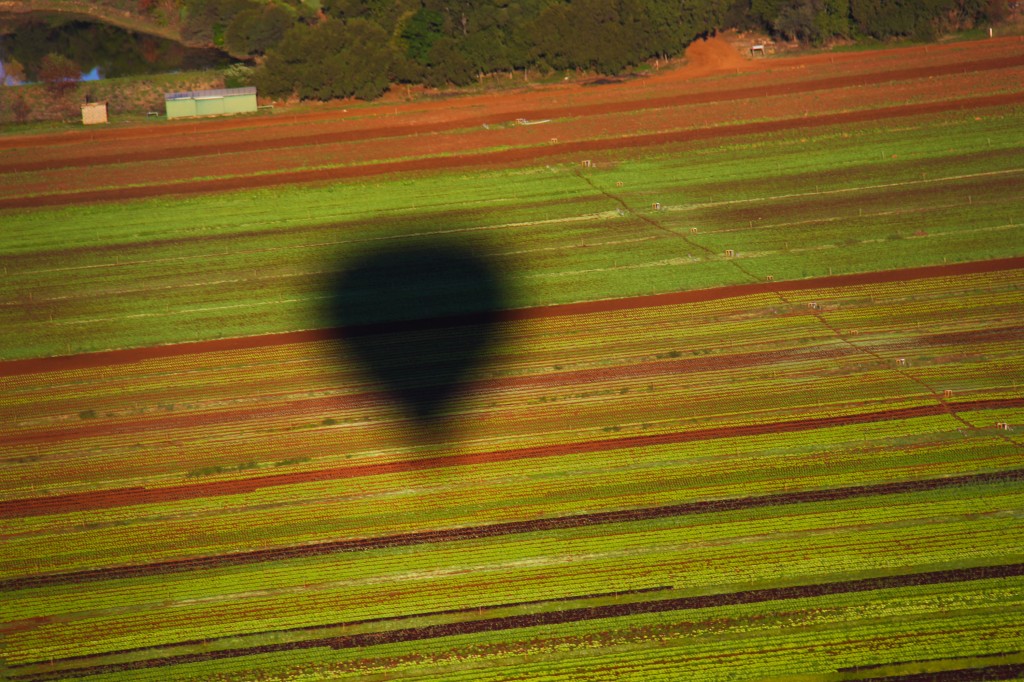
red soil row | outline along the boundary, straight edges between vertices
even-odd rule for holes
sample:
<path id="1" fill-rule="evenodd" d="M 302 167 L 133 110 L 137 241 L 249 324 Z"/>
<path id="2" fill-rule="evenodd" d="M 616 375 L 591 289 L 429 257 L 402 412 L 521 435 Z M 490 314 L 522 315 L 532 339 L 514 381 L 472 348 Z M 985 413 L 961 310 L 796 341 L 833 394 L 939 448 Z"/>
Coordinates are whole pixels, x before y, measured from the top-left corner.
<path id="1" fill-rule="evenodd" d="M 442 624 L 429 626 L 383 631 L 181 655 L 23 675 L 13 678 L 25 682 L 39 682 L 67 676 L 80 676 L 169 666 L 283 651 L 327 647 L 338 649 L 358 648 L 460 635 L 543 626 L 551 626 L 590 620 L 757 603 L 902 588 L 915 586 L 1008 578 L 1024 575 L 1024 564 L 1005 564 L 804 585 L 670 599 L 643 601 Z M 1024 672 L 1024 665 L 1007 665 L 988 668 L 1011 668 L 1018 672 Z M 1000 677 L 950 678 L 951 679 L 1006 679 Z M 33 664 L 11 666 L 18 668 Z"/>
<path id="2" fill-rule="evenodd" d="M 354 106 L 345 102 L 320 105 L 320 111 L 290 114 L 281 112 L 269 117 L 239 117 L 162 123 L 157 125 L 78 130 L 64 133 L 0 137 L 0 149 L 30 148 L 37 152 L 44 147 L 83 143 L 117 147 L 117 141 L 163 138 L 177 141 L 207 132 L 218 139 L 236 132 L 249 137 L 259 128 L 309 127 L 319 122 L 342 123 L 347 127 L 375 127 L 382 117 L 397 127 L 412 117 L 419 123 L 451 120 L 453 113 L 473 112 L 463 120 L 467 125 L 524 118 L 545 118 L 568 101 L 587 111 L 609 100 L 632 100 L 635 108 L 650 98 L 652 92 L 667 92 L 684 87 L 692 97 L 708 97 L 722 91 L 722 82 L 705 76 L 728 73 L 730 84 L 755 83 L 759 97 L 768 83 L 773 92 L 785 93 L 784 88 L 816 76 L 833 74 L 837 78 L 886 78 L 877 74 L 910 69 L 947 69 L 949 73 L 962 73 L 970 64 L 1017 57 L 1021 37 L 1006 37 L 982 41 L 906 47 L 857 53 L 798 55 L 768 60 L 747 60 L 721 38 L 695 42 L 687 48 L 684 67 L 673 65 L 638 79 L 624 79 L 612 85 L 598 88 L 576 83 L 540 86 L 524 89 L 484 94 L 450 96 L 406 102 L 395 93 L 378 104 Z"/>
<path id="3" fill-rule="evenodd" d="M 1024 255 L 1010 258 L 821 277 L 800 280 L 734 285 L 707 289 L 509 310 L 502 313 L 498 321 L 505 322 L 612 312 L 663 306 L 698 303 L 766 293 L 779 293 L 888 283 L 940 277 L 952 277 L 1020 269 L 1024 267 Z M 312 330 L 225 339 L 43 358 L 0 361 L 0 377 L 82 369 L 134 363 L 154 359 L 212 352 L 243 350 L 285 345 L 326 341 L 345 334 L 344 330 Z M 473 324 L 478 321 L 477 317 L 469 315 L 428 321 L 397 322 L 379 325 L 367 330 L 373 333 L 390 333 Z"/>
<path id="4" fill-rule="evenodd" d="M 1007 82 L 1024 80 L 1024 66 L 999 72 L 996 79 L 992 71 L 972 72 L 922 80 L 898 81 L 882 85 L 744 100 L 721 101 L 576 118 L 554 119 L 541 126 L 479 126 L 434 133 L 280 148 L 272 151 L 231 153 L 199 158 L 185 157 L 102 166 L 85 175 L 77 167 L 65 167 L 13 176 L 7 186 L 0 184 L 0 198 L 135 185 L 157 185 L 195 179 L 198 161 L 204 178 L 251 175 L 330 166 L 356 166 L 375 162 L 462 153 L 477 150 L 549 145 L 552 138 L 564 143 L 628 135 L 639 132 L 650 133 L 723 126 L 762 118 L 779 119 L 855 110 L 864 110 L 908 102 L 943 101 L 955 92 L 957 97 L 977 97 L 1005 92 Z M 71 149 L 51 148 L 49 155 L 9 159 L 9 163 L 78 161 L 98 153 L 92 145 L 79 145 Z M 171 154 L 174 146 L 204 146 L 203 139 L 172 140 L 159 137 L 126 152 Z M 297 132 L 265 128 L 258 131 L 261 143 Z M 210 141 L 214 145 L 247 143 L 239 133 L 230 138 Z M 351 133 L 356 131 L 349 126 L 334 126 Z"/>
<path id="5" fill-rule="evenodd" d="M 458 154 L 474 149 L 548 145 L 549 136 L 556 136 L 566 143 L 641 130 L 650 132 L 724 124 L 751 118 L 752 107 L 729 102 L 651 110 L 624 115 L 603 116 L 555 121 L 541 128 L 480 129 L 455 131 L 446 135 L 422 135 L 409 137 L 280 149 L 275 152 L 236 153 L 204 158 L 202 164 L 204 177 L 235 176 L 309 168 L 310 164 L 356 166 L 390 159 Z M 806 115 L 807 111 L 829 112 L 850 109 L 868 109 L 911 98 L 916 101 L 946 99 L 952 91 L 963 97 L 989 94 L 1005 87 L 1005 81 L 991 78 L 991 72 L 979 72 L 952 89 L 950 78 L 969 78 L 960 75 L 925 81 L 907 81 L 866 92 L 862 89 L 822 91 L 815 95 L 777 97 L 756 102 L 757 114 L 779 118 Z M 185 157 L 159 163 L 136 163 L 98 168 L 95 173 L 84 175 L 74 168 L 36 173 L 12 183 L 1 193 L 9 196 L 84 191 L 100 186 L 110 188 L 123 185 L 159 185 L 193 180 L 195 173 L 195 159 Z M 83 145 L 74 152 L 80 158 L 95 154 L 94 150 Z M 1019 69 L 1001 74 L 1002 78 L 1019 79 Z"/>
<path id="6" fill-rule="evenodd" d="M 1024 103 L 1024 93 L 1011 93 L 857 111 L 644 135 L 551 144 L 491 152 L 473 153 L 373 163 L 330 169 L 292 171 L 253 176 L 226 177 L 204 181 L 186 181 L 102 190 L 91 190 L 7 198 L 0 199 L 0 209 L 32 208 L 157 197 L 243 190 L 287 184 L 327 182 L 397 173 L 422 172 L 471 167 L 506 167 L 532 163 L 540 159 L 604 151 L 668 145 L 695 141 L 855 123 L 1002 106 Z"/>
<path id="7" fill-rule="evenodd" d="M 139 150 L 137 143 L 121 150 L 96 153 L 86 156 L 21 161 L 5 164 L 0 159 L 0 173 L 14 173 L 74 167 L 94 167 L 99 165 L 198 157 L 241 152 L 250 152 L 422 134 L 469 128 L 477 128 L 484 124 L 499 124 L 492 114 L 445 121 L 348 130 L 327 128 L 285 137 L 254 139 L 196 145 L 180 145 L 159 149 Z M 705 103 L 755 99 L 760 97 L 806 93 L 972 72 L 982 72 L 1024 66 L 1024 54 L 957 64 L 948 64 L 892 70 L 876 73 L 824 78 L 811 81 L 741 88 L 705 93 L 687 93 L 638 101 L 634 100 L 511 112 L 510 116 L 529 120 L 585 117 L 644 110 L 688 106 Z"/>
<path id="8" fill-rule="evenodd" d="M 131 487 L 44 497 L 15 499 L 0 502 L 0 518 L 15 518 L 76 512 L 143 504 L 165 503 L 216 496 L 244 494 L 271 487 L 463 466 L 582 454 L 719 439 L 794 432 L 858 424 L 908 419 L 969 411 L 1023 407 L 1024 399 L 996 399 L 950 404 L 944 403 L 831 417 L 823 417 L 768 423 L 740 425 L 589 441 L 538 446 L 454 456 L 436 456 L 412 460 L 263 476 L 238 480 L 216 481 L 159 488 Z"/>

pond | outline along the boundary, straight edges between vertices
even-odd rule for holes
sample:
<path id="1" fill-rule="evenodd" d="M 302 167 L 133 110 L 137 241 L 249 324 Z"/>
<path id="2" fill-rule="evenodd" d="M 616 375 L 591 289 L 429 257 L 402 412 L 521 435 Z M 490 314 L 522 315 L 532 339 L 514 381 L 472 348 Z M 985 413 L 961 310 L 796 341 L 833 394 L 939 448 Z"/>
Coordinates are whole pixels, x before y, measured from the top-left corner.
<path id="1" fill-rule="evenodd" d="M 74 20 L 53 19 L 46 21 L 26 21 L 6 25 L 7 33 L 0 36 L 0 64 L 14 59 L 24 67 L 26 81 L 37 81 L 39 65 L 46 54 L 54 53 L 69 58 L 81 68 L 83 80 L 223 67 L 237 61 L 218 50 L 189 48 L 173 41 L 125 30 L 111 25 Z"/>

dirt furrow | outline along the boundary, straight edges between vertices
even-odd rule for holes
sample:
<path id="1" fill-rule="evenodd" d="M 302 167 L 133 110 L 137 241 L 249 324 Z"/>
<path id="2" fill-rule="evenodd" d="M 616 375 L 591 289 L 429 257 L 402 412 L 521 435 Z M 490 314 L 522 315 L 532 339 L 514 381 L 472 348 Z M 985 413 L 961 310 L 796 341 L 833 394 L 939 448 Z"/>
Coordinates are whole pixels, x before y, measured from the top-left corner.
<path id="1" fill-rule="evenodd" d="M 0 209 L 19 209 L 131 200 L 173 195 L 188 195 L 243 190 L 287 184 L 328 182 L 398 173 L 426 172 L 474 167 L 506 167 L 527 164 L 543 159 L 574 154 L 668 145 L 696 141 L 873 121 L 1018 104 L 1024 102 L 1024 93 L 1007 94 L 887 107 L 857 111 L 670 132 L 524 147 L 506 150 L 363 164 L 336 168 L 226 177 L 203 181 L 186 181 L 163 184 L 24 196 L 0 199 Z"/>
<path id="2" fill-rule="evenodd" d="M 980 72 L 1024 66 L 1024 55 L 969 62 L 910 68 L 762 87 L 748 87 L 716 92 L 694 93 L 627 101 L 517 111 L 502 115 L 502 119 L 524 119 L 529 120 L 585 117 L 635 111 L 805 93 L 972 72 Z M 0 173 L 11 173 L 183 158 L 318 145 L 442 132 L 503 122 L 486 115 L 441 122 L 398 125 L 352 130 L 329 130 L 273 139 L 253 139 L 229 143 L 175 146 L 171 148 L 96 154 L 86 157 L 17 162 L 9 164 L 0 163 Z"/>

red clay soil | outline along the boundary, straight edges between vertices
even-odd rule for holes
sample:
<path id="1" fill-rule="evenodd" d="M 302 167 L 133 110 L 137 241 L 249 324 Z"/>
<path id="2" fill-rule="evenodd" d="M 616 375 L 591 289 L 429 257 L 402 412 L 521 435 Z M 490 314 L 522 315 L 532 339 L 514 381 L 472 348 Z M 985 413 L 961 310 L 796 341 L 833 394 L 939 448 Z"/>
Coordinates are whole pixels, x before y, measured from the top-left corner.
<path id="1" fill-rule="evenodd" d="M 294 114 L 278 113 L 272 116 L 210 119 L 128 127 L 79 130 L 53 134 L 0 137 L 0 149 L 32 148 L 88 142 L 109 144 L 115 141 L 157 137 L 179 138 L 197 133 L 220 133 L 258 128 L 306 125 L 322 121 L 343 122 L 348 126 L 374 126 L 382 116 L 398 126 L 402 116 L 443 121 L 451 119 L 453 112 L 486 110 L 492 118 L 480 118 L 484 122 L 513 120 L 522 113 L 532 114 L 548 112 L 552 105 L 571 99 L 591 98 L 596 105 L 606 96 L 621 100 L 630 95 L 638 104 L 648 98 L 651 90 L 678 88 L 683 82 L 695 97 L 721 91 L 721 82 L 700 79 L 716 73 L 727 73 L 737 82 L 750 81 L 759 85 L 758 94 L 764 94 L 764 82 L 770 82 L 773 89 L 788 87 L 790 79 L 801 79 L 812 71 L 826 73 L 830 71 L 844 78 L 912 68 L 951 68 L 961 73 L 966 65 L 1016 56 L 1021 37 L 1006 37 L 982 41 L 905 47 L 857 53 L 798 55 L 766 60 L 747 60 L 720 38 L 695 42 L 687 48 L 682 67 L 676 61 L 669 67 L 643 77 L 616 83 L 613 87 L 587 88 L 587 82 L 538 86 L 523 90 L 449 96 L 410 102 L 402 100 L 401 89 L 395 89 L 380 102 L 369 106 L 358 103 L 329 103 L 318 106 L 321 110 Z"/>
<path id="2" fill-rule="evenodd" d="M 239 480 L 217 481 L 159 488 L 137 487 L 0 501 L 0 518 L 14 518 L 57 514 L 134 505 L 171 502 L 215 496 L 243 494 L 269 487 L 461 466 L 655 446 L 736 437 L 795 432 L 855 424 L 900 420 L 970 411 L 1023 407 L 1024 399 L 998 399 L 949 404 L 944 402 L 920 406 L 832 417 L 813 418 L 779 422 L 728 426 L 697 430 L 530 447 L 457 456 L 440 456 L 375 465 L 364 465 L 257 477 Z"/>
<path id="3" fill-rule="evenodd" d="M 1024 255 L 1010 258 L 831 276 L 790 281 L 757 283 L 698 290 L 508 310 L 498 320 L 504 322 L 600 313 L 673 305 L 691 304 L 765 293 L 778 293 L 886 283 L 1024 269 Z M 202 353 L 239 350 L 330 340 L 339 336 L 336 330 L 309 330 L 243 337 L 53 357 L 0 361 L 0 377 L 91 368 L 133 363 L 153 359 Z M 425 322 L 390 323 L 371 330 L 375 333 L 411 331 L 416 328 L 453 326 L 474 323 L 473 315 Z"/>
<path id="4" fill-rule="evenodd" d="M 147 198 L 172 195 L 188 195 L 250 189 L 288 184 L 326 182 L 397 173 L 422 172 L 471 167 L 498 167 L 505 168 L 534 163 L 540 159 L 574 154 L 667 145 L 687 142 L 874 121 L 1001 106 L 1024 103 L 1024 92 L 830 114 L 616 138 L 552 144 L 492 152 L 461 154 L 442 157 L 373 163 L 347 167 L 313 170 L 291 171 L 263 175 L 220 178 L 206 181 L 185 181 L 156 185 L 70 192 L 0 199 L 0 210 L 31 208 Z"/>
<path id="5" fill-rule="evenodd" d="M 225 143 L 174 146 L 160 149 L 139 150 L 137 141 L 119 150 L 74 158 L 58 158 L 42 160 L 29 160 L 6 164 L 0 160 L 0 173 L 26 172 L 71 167 L 93 167 L 98 165 L 160 160 L 318 145 L 430 133 L 466 128 L 478 128 L 483 124 L 499 124 L 492 113 L 470 117 L 436 122 L 403 124 L 353 130 L 350 126 L 322 126 L 304 134 L 272 138 L 246 139 Z M 748 87 L 696 94 L 688 93 L 666 97 L 656 97 L 638 101 L 622 101 L 515 111 L 502 116 L 529 120 L 584 117 L 714 102 L 725 102 L 763 97 L 814 92 L 972 72 L 980 72 L 1024 66 L 1024 54 L 957 64 L 948 64 L 891 70 L 877 73 L 830 77 L 804 82 Z M 740 64 L 748 63 L 730 47 L 716 43 L 717 49 L 703 48 L 716 54 L 716 59 L 722 60 L 721 52 L 731 53 Z M 162 129 L 158 129 L 167 140 L 171 139 Z"/>
<path id="6" fill-rule="evenodd" d="M 23 675 L 12 678 L 24 682 L 40 682 L 70 675 L 81 676 L 167 666 L 290 650 L 324 647 L 344 649 L 522 628 L 554 625 L 616 617 L 722 607 L 734 605 L 807 598 L 926 585 L 1009 578 L 1024 575 L 1024 564 L 1003 564 L 850 580 L 667 599 L 659 599 L 458 622 L 256 646 L 230 649 Z M 939 674 L 987 671 L 986 676 L 962 677 L 942 677 L 942 681 L 951 680 L 1010 679 L 990 675 L 998 669 L 1016 675 L 1024 672 L 1024 663 L 944 672 Z M 937 680 L 936 673 L 928 673 L 926 678 L 919 675 L 879 678 L 886 680 Z M 114 655 L 143 649 L 108 651 L 101 655 Z M 12 669 L 27 668 L 35 663 L 8 666 Z M 62 661 L 79 660 L 89 657 L 77 656 L 57 660 Z M 189 643 L 182 642 L 166 646 L 181 646 Z M 340 623 L 319 627 L 338 627 Z M 255 635 L 270 633 L 245 633 Z"/>
<path id="7" fill-rule="evenodd" d="M 1020 326 L 1003 327 L 975 330 L 968 332 L 952 332 L 932 334 L 920 337 L 917 341 L 924 345 L 937 346 L 945 346 L 969 344 L 981 344 L 1017 341 L 1024 339 L 1024 327 Z"/>
<path id="8" fill-rule="evenodd" d="M 138 185 L 159 185 L 196 179 L 196 162 L 202 160 L 203 178 L 254 175 L 307 169 L 311 167 L 350 166 L 420 157 L 462 154 L 472 150 L 548 146 L 553 138 L 564 143 L 621 136 L 642 132 L 646 134 L 738 124 L 756 118 L 780 119 L 875 108 L 908 102 L 946 101 L 954 91 L 961 98 L 1001 94 L 1008 82 L 1024 80 L 1024 66 L 1000 72 L 997 79 L 990 71 L 895 82 L 880 86 L 826 90 L 811 93 L 744 100 L 691 104 L 605 115 L 551 120 L 543 126 L 480 126 L 424 135 L 412 135 L 228 153 L 216 156 L 182 157 L 97 167 L 86 175 L 76 167 L 56 168 L 13 177 L 10 183 L 0 185 L 0 198 Z M 71 149 L 53 148 L 20 159 L 11 157 L 10 163 L 75 163 L 98 152 L 92 145 L 82 144 Z M 141 140 L 125 153 L 168 155 L 173 147 L 204 145 L 200 136 L 179 139 L 157 138 L 144 145 Z M 240 131 L 213 140 L 214 145 L 244 145 L 253 131 Z M 260 144 L 270 144 L 273 138 L 296 134 L 294 130 L 259 129 Z M 324 134 L 335 128 L 353 132 L 350 126 L 322 125 Z"/>

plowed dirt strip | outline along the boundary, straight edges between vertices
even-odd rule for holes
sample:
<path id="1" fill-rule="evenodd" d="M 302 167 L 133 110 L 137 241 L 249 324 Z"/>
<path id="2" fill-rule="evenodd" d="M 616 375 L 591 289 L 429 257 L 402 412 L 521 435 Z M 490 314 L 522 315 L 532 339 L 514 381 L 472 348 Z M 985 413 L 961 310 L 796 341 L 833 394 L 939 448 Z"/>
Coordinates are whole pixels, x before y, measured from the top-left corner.
<path id="1" fill-rule="evenodd" d="M 329 623 L 312 626 L 304 626 L 252 633 L 243 633 L 193 640 L 182 641 L 166 644 L 108 651 L 101 655 L 117 655 L 143 651 L 157 651 L 168 648 L 211 643 L 246 636 L 257 636 L 299 632 L 313 632 L 330 628 L 348 627 L 457 614 L 475 613 L 500 609 L 549 604 L 594 599 L 611 598 L 668 591 L 674 589 L 672 585 L 651 587 L 600 593 L 573 595 L 556 598 L 504 603 L 399 615 Z M 59 660 L 63 662 L 96 658 L 97 653 L 65 657 Z M 12 669 L 30 667 L 32 663 L 10 665 Z"/>
<path id="2" fill-rule="evenodd" d="M 81 676 L 167 666 L 283 651 L 324 647 L 335 649 L 357 648 L 459 635 L 571 623 L 581 621 L 795 599 L 802 599 L 857 592 L 865 592 L 915 586 L 1015 577 L 1024 575 L 1024 564 L 1000 565 L 918 573 L 788 587 L 753 590 L 730 593 L 570 609 L 526 615 L 503 617 L 377 632 L 182 655 L 16 676 L 12 678 L 26 682 L 37 682 L 71 676 Z"/>
<path id="3" fill-rule="evenodd" d="M 749 87 L 717 92 L 684 94 L 675 96 L 580 106 L 557 107 L 514 112 L 503 117 L 534 119 L 575 118 L 607 114 L 757 98 L 769 95 L 794 94 L 878 84 L 896 81 L 1011 68 L 1024 65 L 1024 55 L 969 62 L 894 70 L 868 74 L 827 78 L 813 81 L 763 87 Z M 72 167 L 92 167 L 100 165 L 269 150 L 430 133 L 500 123 L 494 116 L 490 115 L 437 123 L 403 125 L 347 131 L 325 131 L 274 139 L 256 139 L 230 143 L 197 145 L 142 151 L 92 155 L 88 157 L 33 161 L 5 164 L 0 159 L 0 173 L 27 172 Z"/>
<path id="4" fill-rule="evenodd" d="M 346 105 L 328 106 L 325 110 L 300 113 L 280 113 L 264 117 L 244 117 L 162 123 L 159 127 L 151 125 L 33 135 L 13 135 L 0 137 L 0 149 L 35 148 L 81 143 L 101 144 L 107 149 L 122 140 L 141 140 L 166 137 L 178 139 L 189 134 L 208 134 L 219 137 L 240 132 L 250 137 L 255 129 L 342 122 L 346 125 L 372 127 L 382 112 L 400 126 L 404 117 L 450 119 L 452 111 L 471 111 L 475 116 L 482 107 L 494 114 L 489 120 L 509 121 L 518 117 L 533 118 L 570 97 L 578 104 L 590 107 L 603 105 L 608 99 L 609 88 L 589 88 L 585 82 L 523 89 L 517 91 L 409 102 L 388 102 L 379 107 L 346 111 Z M 659 71 L 643 78 L 618 82 L 614 87 L 615 99 L 625 100 L 631 98 L 640 104 L 647 99 L 651 90 L 684 87 L 697 97 L 720 91 L 721 83 L 713 81 L 702 83 L 693 79 L 720 73 L 743 71 L 741 79 L 762 85 L 766 76 L 781 81 L 772 85 L 772 92 L 788 94 L 787 87 L 809 80 L 799 78 L 807 68 L 839 71 L 841 78 L 871 77 L 892 70 L 893 65 L 913 65 L 904 68 L 930 68 L 945 60 L 959 68 L 963 65 L 1010 57 L 1021 40 L 1014 36 L 967 43 L 903 47 L 859 53 L 787 56 L 782 60 L 736 60 L 724 68 L 695 63 Z"/>
<path id="5" fill-rule="evenodd" d="M 526 147 L 494 152 L 484 152 L 366 164 L 337 168 L 221 178 L 205 181 L 181 182 L 110 189 L 48 194 L 0 199 L 0 210 L 127 200 L 173 195 L 182 195 L 252 189 L 286 184 L 325 182 L 395 173 L 422 172 L 471 167 L 504 167 L 534 162 L 540 159 L 577 153 L 639 148 L 687 142 L 881 120 L 1010 105 L 1024 103 L 1024 93 L 1005 94 L 881 108 L 817 116 L 803 117 L 672 132 Z"/>
<path id="6" fill-rule="evenodd" d="M 472 540 L 507 535 L 609 524 L 634 522 L 688 515 L 716 513 L 745 509 L 846 499 L 859 497 L 929 491 L 958 486 L 977 485 L 1024 480 L 1024 468 L 1003 471 L 879 484 L 692 502 L 683 504 L 502 523 L 473 527 L 407 533 L 381 537 L 357 539 L 158 562 L 147 564 L 91 569 L 64 573 L 31 575 L 0 581 L 0 592 L 39 587 L 120 579 L 310 557 L 330 554 L 464 540 Z"/>
<path id="7" fill-rule="evenodd" d="M 954 264 L 948 264 L 778 282 L 768 282 L 726 286 L 717 288 L 509 310 L 502 313 L 498 321 L 505 322 L 598 313 L 705 302 L 758 294 L 799 291 L 895 282 L 1022 269 L 1024 265 L 1024 256 Z M 201 353 L 252 349 L 283 345 L 319 342 L 336 338 L 339 332 L 332 330 L 306 330 L 255 336 L 109 351 L 75 355 L 5 361 L 0 363 L 0 377 L 91 368 L 133 363 L 153 359 Z M 362 332 L 387 333 L 472 324 L 479 322 L 479 316 L 468 315 L 427 321 L 397 322 L 363 328 Z"/>

